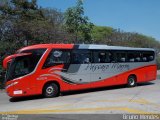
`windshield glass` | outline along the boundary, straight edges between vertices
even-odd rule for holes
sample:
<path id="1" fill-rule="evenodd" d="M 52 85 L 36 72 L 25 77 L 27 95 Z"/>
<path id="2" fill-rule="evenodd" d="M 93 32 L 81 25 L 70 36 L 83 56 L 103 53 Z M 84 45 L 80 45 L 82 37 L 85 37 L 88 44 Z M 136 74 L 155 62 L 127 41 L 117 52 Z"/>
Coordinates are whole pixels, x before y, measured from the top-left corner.
<path id="1" fill-rule="evenodd" d="M 29 53 L 33 53 L 29 55 L 20 56 L 13 59 L 9 66 L 7 70 L 6 77 L 6 81 L 12 80 L 19 77 L 26 75 L 34 71 L 34 69 L 35 69 L 38 62 L 45 51 L 47 49 L 33 49 L 35 50 L 31 50 L 23 51 L 22 53 L 26 52 Z"/>

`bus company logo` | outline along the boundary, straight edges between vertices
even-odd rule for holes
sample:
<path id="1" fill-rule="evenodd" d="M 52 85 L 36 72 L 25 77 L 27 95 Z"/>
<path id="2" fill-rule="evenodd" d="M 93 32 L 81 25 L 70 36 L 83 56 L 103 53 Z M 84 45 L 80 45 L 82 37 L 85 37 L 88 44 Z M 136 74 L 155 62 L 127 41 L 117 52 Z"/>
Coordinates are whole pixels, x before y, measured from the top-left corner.
<path id="1" fill-rule="evenodd" d="M 2 118 L 1 116 L 2 120 L 18 120 L 18 115 L 15 115 L 11 114 L 13 115 L 6 114 L 2 114 Z"/>
<path id="2" fill-rule="evenodd" d="M 62 51 L 54 51 L 54 53 L 53 53 L 55 57 L 60 57 L 62 55 Z"/>

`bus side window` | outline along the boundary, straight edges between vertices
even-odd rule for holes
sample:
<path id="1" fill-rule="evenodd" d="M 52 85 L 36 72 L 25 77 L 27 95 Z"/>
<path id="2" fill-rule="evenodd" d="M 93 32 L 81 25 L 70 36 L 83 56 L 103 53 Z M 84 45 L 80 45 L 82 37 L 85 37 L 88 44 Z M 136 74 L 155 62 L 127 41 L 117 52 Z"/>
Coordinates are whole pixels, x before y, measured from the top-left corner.
<path id="1" fill-rule="evenodd" d="M 127 54 L 128 62 L 135 62 L 134 54 L 131 52 L 130 52 Z"/>
<path id="2" fill-rule="evenodd" d="M 100 63 L 100 60 L 98 56 L 99 53 L 97 51 L 93 51 L 93 63 Z"/>
<path id="3" fill-rule="evenodd" d="M 111 53 L 107 51 L 98 50 L 100 51 L 96 50 L 98 51 L 93 51 L 93 62 L 96 63 L 108 63 L 112 60 L 111 59 L 110 56 L 111 58 Z"/>
<path id="4" fill-rule="evenodd" d="M 116 55 L 115 51 L 112 51 L 109 53 L 110 63 L 115 63 L 116 61 Z"/>
<path id="5" fill-rule="evenodd" d="M 91 54 L 89 50 L 82 50 L 78 49 L 80 50 L 73 50 L 72 53 L 72 59 L 71 63 L 74 64 L 86 64 L 91 63 Z"/>
<path id="6" fill-rule="evenodd" d="M 127 57 L 125 52 L 118 52 L 120 53 L 116 53 L 117 61 L 118 62 L 126 62 Z"/>
<path id="7" fill-rule="evenodd" d="M 53 66 L 59 64 L 63 64 L 70 63 L 70 51 L 68 50 L 57 50 L 53 49 L 48 56 L 43 66 L 43 68 L 45 68 Z"/>
<path id="8" fill-rule="evenodd" d="M 135 62 L 142 62 L 142 56 L 141 52 L 135 52 L 134 54 Z"/>
<path id="9" fill-rule="evenodd" d="M 152 56 L 153 55 L 149 56 L 149 61 L 151 61 L 155 58 Z"/>
<path id="10" fill-rule="evenodd" d="M 145 51 L 147 52 L 143 52 L 143 61 L 146 62 L 153 61 L 154 59 L 154 52 L 150 51 Z"/>
<path id="11" fill-rule="evenodd" d="M 115 62 L 114 57 L 112 52 L 108 51 L 106 51 L 106 61 L 107 63 L 114 62 Z"/>
<path id="12" fill-rule="evenodd" d="M 106 57 L 106 53 L 104 52 L 99 52 L 98 57 L 99 64 L 100 63 L 105 63 Z"/>
<path id="13" fill-rule="evenodd" d="M 146 62 L 147 60 L 147 58 L 145 57 L 143 57 L 143 62 Z"/>

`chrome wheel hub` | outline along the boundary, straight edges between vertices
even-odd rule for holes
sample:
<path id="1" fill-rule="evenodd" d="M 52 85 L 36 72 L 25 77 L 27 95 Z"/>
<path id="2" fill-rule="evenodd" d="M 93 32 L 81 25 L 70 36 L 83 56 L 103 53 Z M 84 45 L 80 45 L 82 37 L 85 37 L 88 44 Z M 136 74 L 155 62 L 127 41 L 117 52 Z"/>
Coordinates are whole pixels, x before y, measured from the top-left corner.
<path id="1" fill-rule="evenodd" d="M 54 92 L 54 88 L 51 86 L 49 86 L 46 90 L 46 91 L 48 94 L 52 94 Z"/>

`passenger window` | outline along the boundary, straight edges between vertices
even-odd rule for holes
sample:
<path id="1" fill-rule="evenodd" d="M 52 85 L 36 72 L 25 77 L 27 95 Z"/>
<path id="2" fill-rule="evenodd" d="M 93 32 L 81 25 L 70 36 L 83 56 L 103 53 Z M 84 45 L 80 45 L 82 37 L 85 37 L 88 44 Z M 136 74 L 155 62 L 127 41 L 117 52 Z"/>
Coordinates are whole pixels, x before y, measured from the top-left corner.
<path id="1" fill-rule="evenodd" d="M 131 53 L 131 52 L 127 54 L 127 55 L 128 60 L 126 61 L 131 62 L 135 62 L 134 53 Z"/>
<path id="2" fill-rule="evenodd" d="M 51 51 L 47 59 L 46 59 L 45 63 L 43 67 L 44 68 L 52 66 L 59 64 L 63 64 L 70 63 L 70 51 L 68 50 L 55 50 L 55 49 Z"/>
<path id="3" fill-rule="evenodd" d="M 143 52 L 143 62 L 147 62 L 155 60 L 154 59 L 154 52 Z"/>
<path id="4" fill-rule="evenodd" d="M 70 63 L 75 64 L 86 64 L 91 63 L 91 55 L 90 51 L 86 50 L 73 50 L 72 53 L 72 62 Z"/>
<path id="5" fill-rule="evenodd" d="M 155 60 L 154 59 L 154 52 L 150 51 L 142 52 L 144 51 L 132 51 L 134 52 L 129 52 L 127 56 L 128 58 L 128 62 L 147 62 Z"/>
<path id="6" fill-rule="evenodd" d="M 117 58 L 117 62 L 126 62 L 127 57 L 125 52 L 120 52 L 122 53 L 116 53 Z"/>
<path id="7" fill-rule="evenodd" d="M 107 51 L 94 51 L 93 54 L 93 62 L 96 63 L 107 63 L 111 62 L 113 56 L 112 56 L 111 52 Z"/>
<path id="8" fill-rule="evenodd" d="M 131 62 L 142 62 L 142 53 L 137 51 L 132 51 L 134 52 L 129 52 L 127 55 L 128 60 L 126 61 Z"/>
<path id="9" fill-rule="evenodd" d="M 141 61 L 142 57 L 142 54 L 139 52 L 135 52 L 134 54 L 135 62 L 141 62 L 142 60 Z"/>

